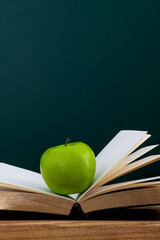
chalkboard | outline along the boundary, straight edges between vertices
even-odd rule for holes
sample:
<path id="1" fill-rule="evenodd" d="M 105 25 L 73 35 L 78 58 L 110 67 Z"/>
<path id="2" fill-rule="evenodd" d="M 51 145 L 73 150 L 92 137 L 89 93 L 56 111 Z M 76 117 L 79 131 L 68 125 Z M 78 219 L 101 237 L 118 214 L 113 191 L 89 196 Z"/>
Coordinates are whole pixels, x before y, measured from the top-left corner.
<path id="1" fill-rule="evenodd" d="M 159 96 L 160 76 L 160 1 L 144 0 L 107 0 L 83 0 L 79 1 L 73 0 L 29 0 L 25 1 L 17 0 L 0 0 L 0 145 L 1 161 L 39 172 L 39 163 L 41 155 L 47 148 L 64 143 L 68 136 L 72 142 L 82 141 L 91 146 L 96 155 L 114 136 L 119 131 L 123 129 L 148 130 L 152 135 L 152 140 L 147 140 L 148 144 L 160 143 L 160 100 Z M 158 175 L 160 165 L 157 163 L 139 170 L 139 176 L 146 175 Z M 153 152 L 160 153 L 160 148 Z"/>

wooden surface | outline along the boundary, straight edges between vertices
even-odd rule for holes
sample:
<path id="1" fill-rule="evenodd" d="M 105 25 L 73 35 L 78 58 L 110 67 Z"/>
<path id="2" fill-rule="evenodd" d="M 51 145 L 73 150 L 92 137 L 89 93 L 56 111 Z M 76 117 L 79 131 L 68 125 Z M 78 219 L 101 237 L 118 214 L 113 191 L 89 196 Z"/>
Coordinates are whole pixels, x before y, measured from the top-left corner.
<path id="1" fill-rule="evenodd" d="M 119 240 L 134 239 L 139 240 L 148 239 L 146 240 L 160 239 L 160 221 L 85 221 L 53 220 L 18 220 L 16 221 L 4 220 L 0 222 L 0 240 L 9 239 L 44 239 L 50 239 L 65 240 L 69 239 L 70 240 L 75 239 L 82 240 L 101 239 L 109 240 L 114 239 Z"/>

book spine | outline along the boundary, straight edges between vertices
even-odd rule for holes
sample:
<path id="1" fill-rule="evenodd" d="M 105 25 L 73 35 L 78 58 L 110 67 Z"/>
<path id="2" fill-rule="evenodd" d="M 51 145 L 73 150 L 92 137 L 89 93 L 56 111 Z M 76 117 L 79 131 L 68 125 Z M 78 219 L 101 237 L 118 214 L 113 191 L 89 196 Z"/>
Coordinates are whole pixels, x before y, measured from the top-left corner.
<path id="1" fill-rule="evenodd" d="M 70 219 L 74 220 L 77 219 L 86 219 L 86 217 L 84 213 L 81 208 L 80 204 L 79 203 L 75 203 L 73 206 L 69 215 Z"/>

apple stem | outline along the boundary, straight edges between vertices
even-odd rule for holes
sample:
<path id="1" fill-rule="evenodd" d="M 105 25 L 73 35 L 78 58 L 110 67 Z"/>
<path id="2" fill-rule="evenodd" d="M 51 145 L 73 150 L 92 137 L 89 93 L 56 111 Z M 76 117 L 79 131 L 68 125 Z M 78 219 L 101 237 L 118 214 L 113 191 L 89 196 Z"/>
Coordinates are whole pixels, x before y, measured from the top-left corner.
<path id="1" fill-rule="evenodd" d="M 70 140 L 71 139 L 67 138 L 65 144 L 66 147 L 67 145 L 67 144 Z"/>

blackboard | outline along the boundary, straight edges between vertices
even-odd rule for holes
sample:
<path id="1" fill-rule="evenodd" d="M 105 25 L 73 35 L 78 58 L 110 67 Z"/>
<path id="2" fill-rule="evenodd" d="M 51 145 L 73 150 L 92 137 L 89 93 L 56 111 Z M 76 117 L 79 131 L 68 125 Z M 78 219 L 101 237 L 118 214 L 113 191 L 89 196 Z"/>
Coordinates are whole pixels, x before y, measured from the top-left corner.
<path id="1" fill-rule="evenodd" d="M 1 161 L 39 172 L 39 163 L 41 155 L 47 148 L 64 143 L 68 136 L 72 142 L 82 141 L 90 145 L 96 154 L 113 138 L 116 133 L 122 129 L 148 130 L 152 135 L 152 140 L 147 140 L 148 144 L 160 143 L 160 100 L 159 96 L 160 76 L 160 1 L 142 0 L 108 0 L 83 0 L 79 1 L 73 0 L 29 0 L 25 1 L 17 0 L 0 0 L 0 149 Z M 139 171 L 139 175 L 159 175 L 159 162 Z M 154 153 L 160 152 L 158 148 Z"/>

